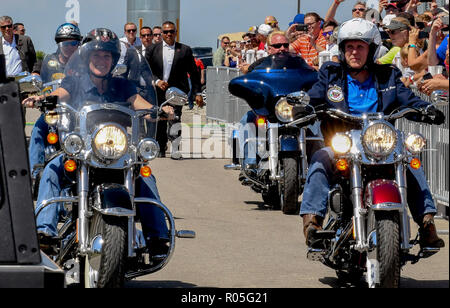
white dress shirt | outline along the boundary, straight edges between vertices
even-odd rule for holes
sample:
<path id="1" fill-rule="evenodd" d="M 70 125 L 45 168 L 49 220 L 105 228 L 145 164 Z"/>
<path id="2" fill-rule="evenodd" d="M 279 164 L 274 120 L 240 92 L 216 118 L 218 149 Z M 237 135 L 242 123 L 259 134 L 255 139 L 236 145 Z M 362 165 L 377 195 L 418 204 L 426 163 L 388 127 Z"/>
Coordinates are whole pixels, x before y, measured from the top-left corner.
<path id="1" fill-rule="evenodd" d="M 171 45 L 173 46 L 168 45 L 164 40 L 163 42 L 163 80 L 167 82 L 170 76 L 171 68 L 172 68 L 175 51 L 175 44 Z"/>
<path id="2" fill-rule="evenodd" d="M 2 36 L 1 40 L 3 45 L 3 52 L 5 56 L 6 66 L 6 70 L 7 76 L 14 76 L 22 72 L 22 64 L 17 46 L 16 43 L 14 35 L 12 43 L 7 42 Z"/>

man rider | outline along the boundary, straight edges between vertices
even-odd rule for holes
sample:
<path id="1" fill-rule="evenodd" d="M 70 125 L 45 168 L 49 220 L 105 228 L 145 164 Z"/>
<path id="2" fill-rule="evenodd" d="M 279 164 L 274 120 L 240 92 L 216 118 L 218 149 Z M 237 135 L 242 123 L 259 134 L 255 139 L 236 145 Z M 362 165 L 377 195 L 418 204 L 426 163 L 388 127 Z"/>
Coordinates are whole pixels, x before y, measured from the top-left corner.
<path id="1" fill-rule="evenodd" d="M 79 28 L 75 25 L 70 23 L 64 23 L 57 28 L 54 39 L 58 47 L 56 52 L 45 57 L 41 69 L 41 76 L 43 83 L 45 83 L 63 78 L 65 67 L 69 59 L 79 46 L 82 38 Z M 32 177 L 36 178 L 43 166 L 45 161 L 45 147 L 48 145 L 46 137 L 49 131 L 47 123 L 44 120 L 44 115 L 41 115 L 36 122 L 33 128 L 31 135 L 29 147 L 29 157 L 30 167 L 32 170 Z"/>
<path id="2" fill-rule="evenodd" d="M 112 77 L 111 72 L 118 62 L 120 55 L 120 44 L 116 34 L 104 27 L 90 31 L 84 41 L 85 42 L 78 52 L 82 63 L 78 69 L 80 73 L 65 77 L 60 87 L 50 94 L 58 96 L 60 100 L 68 102 L 76 109 L 81 108 L 84 101 L 115 102 L 129 102 L 134 110 L 145 109 L 150 109 L 154 106 L 138 94 L 135 84 L 126 79 Z M 167 252 L 168 232 L 163 212 L 158 208 L 148 204 L 137 204 L 137 212 L 140 217 L 146 242 L 152 254 L 163 254 Z M 59 196 L 63 188 L 64 174 L 62 154 L 48 163 L 43 172 L 38 194 L 37 205 L 37 211 L 44 200 Z M 51 204 L 42 210 L 36 220 L 38 234 L 42 243 L 48 242 L 53 237 L 57 236 L 57 225 L 59 216 L 62 211 L 62 204 Z M 141 177 L 136 179 L 135 188 L 135 196 L 140 197 L 147 197 L 160 200 L 154 176 L 145 178 Z M 43 99 L 43 96 L 36 96 L 25 99 L 23 104 L 29 107 L 33 107 L 35 101 Z M 172 107 L 168 106 L 162 108 L 172 119 L 174 114 Z"/>
<path id="3" fill-rule="evenodd" d="M 435 120 L 431 121 L 432 117 L 417 118 L 412 120 L 427 121 L 431 124 L 442 124 L 445 119 L 444 114 L 429 104 L 416 97 L 400 80 L 401 72 L 395 66 L 375 64 L 374 59 L 381 42 L 380 34 L 376 26 L 370 22 L 359 18 L 355 18 L 342 24 L 338 34 L 338 42 L 340 54 L 340 63 L 328 62 L 320 69 L 318 82 L 309 90 L 310 104 L 316 107 L 335 108 L 351 114 L 361 114 L 365 112 L 381 112 L 388 114 L 400 106 L 410 106 L 427 110 L 427 114 L 434 116 Z M 309 168 L 301 206 L 300 215 L 303 219 L 303 232 L 308 246 L 313 245 L 313 234 L 322 228 L 322 223 L 327 211 L 327 201 L 334 169 L 332 163 L 333 153 L 330 147 L 326 147 L 314 154 Z M 444 247 L 444 242 L 437 235 L 433 219 L 436 209 L 422 169 L 415 170 L 411 168 L 407 169 L 408 201 L 409 207 L 414 220 L 420 227 L 420 243 L 422 247 Z M 322 121 L 321 126 L 325 141 L 325 145 L 328 146 L 332 136 L 337 132 L 349 131 L 350 127 L 341 121 L 327 119 Z"/>

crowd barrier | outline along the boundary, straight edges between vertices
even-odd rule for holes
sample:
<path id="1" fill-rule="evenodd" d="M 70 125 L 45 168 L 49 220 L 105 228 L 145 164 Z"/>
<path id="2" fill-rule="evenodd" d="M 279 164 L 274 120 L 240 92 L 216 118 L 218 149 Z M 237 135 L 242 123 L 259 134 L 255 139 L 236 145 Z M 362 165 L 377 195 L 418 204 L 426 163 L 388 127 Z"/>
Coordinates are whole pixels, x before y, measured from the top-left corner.
<path id="1" fill-rule="evenodd" d="M 410 121 L 404 119 L 397 121 L 396 126 L 406 133 L 411 132 L 421 133 L 428 141 L 427 149 L 421 158 L 424 170 L 427 176 L 431 190 L 437 204 L 448 207 L 444 211 L 448 211 L 449 199 L 449 130 L 449 116 L 448 93 L 436 92 L 430 97 L 416 90 L 412 90 L 416 95 L 429 102 L 436 101 L 440 101 L 436 106 L 446 114 L 446 123 L 442 125 L 438 126 L 429 125 Z M 226 67 L 207 67 L 207 81 L 206 94 L 207 98 L 206 117 L 208 121 L 215 121 L 230 124 L 234 124 L 238 123 L 242 116 L 250 109 L 244 100 L 238 98 L 230 94 L 228 90 L 228 84 L 230 80 L 240 75 L 240 70 Z"/>

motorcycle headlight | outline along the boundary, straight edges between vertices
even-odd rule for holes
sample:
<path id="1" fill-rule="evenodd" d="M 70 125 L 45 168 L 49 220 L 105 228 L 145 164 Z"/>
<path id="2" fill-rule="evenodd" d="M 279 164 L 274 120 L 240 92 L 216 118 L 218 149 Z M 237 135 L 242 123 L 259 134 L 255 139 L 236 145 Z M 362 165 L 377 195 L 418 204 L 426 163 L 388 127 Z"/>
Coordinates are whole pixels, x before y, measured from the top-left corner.
<path id="1" fill-rule="evenodd" d="M 289 104 L 285 98 L 282 98 L 276 103 L 275 108 L 275 113 L 278 120 L 282 122 L 289 122 L 293 121 L 293 106 Z"/>
<path id="2" fill-rule="evenodd" d="M 342 134 L 336 134 L 331 141 L 332 150 L 338 154 L 345 154 L 349 152 L 351 148 L 352 144 L 352 141 L 350 137 L 346 135 Z"/>
<path id="3" fill-rule="evenodd" d="M 138 148 L 138 152 L 140 156 L 144 161 L 148 161 L 152 160 L 156 158 L 159 152 L 159 146 L 157 142 L 155 140 L 151 139 L 143 139 L 139 144 Z"/>
<path id="4" fill-rule="evenodd" d="M 391 154 L 395 148 L 397 140 L 397 136 L 396 132 L 394 128 L 384 123 L 376 123 L 369 126 L 364 132 L 362 138 L 362 143 L 365 149 L 369 155 L 376 158 L 380 158 L 385 157 Z"/>
<path id="5" fill-rule="evenodd" d="M 410 133 L 405 140 L 404 144 L 407 150 L 413 154 L 417 154 L 419 153 L 425 148 L 426 144 L 426 140 L 422 135 L 415 133 Z"/>
<path id="6" fill-rule="evenodd" d="M 57 123 L 59 119 L 59 115 L 55 112 L 46 112 L 44 117 L 44 121 L 49 125 L 53 126 L 53 125 L 57 124 Z"/>
<path id="7" fill-rule="evenodd" d="M 115 125 L 106 125 L 96 131 L 94 135 L 92 147 L 93 147 L 94 151 L 101 159 L 116 160 L 123 156 L 126 152 L 128 147 L 128 142 L 126 132 L 119 127 Z"/>
<path id="8" fill-rule="evenodd" d="M 71 155 L 75 155 L 77 154 L 83 149 L 84 143 L 79 135 L 75 134 L 69 134 L 64 140 L 63 144 L 65 152 Z"/>

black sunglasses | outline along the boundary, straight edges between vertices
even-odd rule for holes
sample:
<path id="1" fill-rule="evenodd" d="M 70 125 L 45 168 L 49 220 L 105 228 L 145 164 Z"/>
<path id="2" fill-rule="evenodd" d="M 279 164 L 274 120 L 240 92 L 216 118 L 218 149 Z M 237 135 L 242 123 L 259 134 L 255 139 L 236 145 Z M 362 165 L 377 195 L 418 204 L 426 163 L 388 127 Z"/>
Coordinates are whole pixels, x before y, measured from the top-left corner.
<path id="1" fill-rule="evenodd" d="M 137 29 L 129 29 L 125 31 L 128 33 L 133 32 L 135 32 L 137 31 Z"/>
<path id="2" fill-rule="evenodd" d="M 142 34 L 141 37 L 151 37 L 154 35 L 152 34 Z"/>
<path id="3" fill-rule="evenodd" d="M 167 34 L 166 35 L 170 33 L 171 34 L 175 34 L 176 31 L 174 30 L 163 30 L 163 34 Z"/>
<path id="4" fill-rule="evenodd" d="M 11 28 L 14 26 L 11 24 L 8 25 L 0 26 L 1 29 L 3 30 L 7 28 Z"/>
<path id="5" fill-rule="evenodd" d="M 289 48 L 289 43 L 280 43 L 276 44 L 271 44 L 270 46 L 276 49 L 278 49 L 282 47 L 287 48 L 285 49 Z"/>
<path id="6" fill-rule="evenodd" d="M 363 12 L 367 9 L 363 8 L 356 8 L 358 9 L 355 8 L 351 10 L 353 11 L 351 12 L 361 11 L 359 12 Z"/>
<path id="7" fill-rule="evenodd" d="M 161 33 L 155 33 L 157 34 L 153 34 L 153 36 L 161 36 Z"/>

